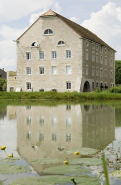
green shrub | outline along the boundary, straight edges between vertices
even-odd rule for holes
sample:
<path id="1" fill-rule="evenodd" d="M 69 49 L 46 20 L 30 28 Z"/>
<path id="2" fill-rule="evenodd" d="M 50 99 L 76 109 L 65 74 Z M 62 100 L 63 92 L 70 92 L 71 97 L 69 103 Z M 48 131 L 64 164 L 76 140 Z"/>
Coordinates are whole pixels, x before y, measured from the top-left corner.
<path id="1" fill-rule="evenodd" d="M 119 87 L 113 87 L 115 88 L 111 88 L 109 91 L 112 93 L 121 93 L 121 88 Z"/>

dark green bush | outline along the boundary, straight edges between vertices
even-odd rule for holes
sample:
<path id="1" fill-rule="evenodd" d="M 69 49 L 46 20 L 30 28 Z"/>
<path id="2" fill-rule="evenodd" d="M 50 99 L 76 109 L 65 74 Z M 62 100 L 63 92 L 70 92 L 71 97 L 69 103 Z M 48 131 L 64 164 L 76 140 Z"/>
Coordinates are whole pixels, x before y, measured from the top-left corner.
<path id="1" fill-rule="evenodd" d="M 115 88 L 111 88 L 109 91 L 112 93 L 121 93 L 121 88 L 119 87 L 113 87 Z"/>

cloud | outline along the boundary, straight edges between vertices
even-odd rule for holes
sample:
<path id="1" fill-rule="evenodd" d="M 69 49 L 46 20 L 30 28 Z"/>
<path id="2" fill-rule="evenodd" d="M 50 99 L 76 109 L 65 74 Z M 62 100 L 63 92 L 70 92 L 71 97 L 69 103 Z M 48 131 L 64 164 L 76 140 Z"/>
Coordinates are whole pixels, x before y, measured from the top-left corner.
<path id="1" fill-rule="evenodd" d="M 0 36 L 1 36 L 3 40 L 0 41 L 0 68 L 4 68 L 6 71 L 11 70 L 16 70 L 16 44 L 13 40 L 18 38 L 25 30 L 27 28 L 21 29 L 14 29 L 7 26 L 2 26 L 4 27 L 0 27 Z"/>
<path id="2" fill-rule="evenodd" d="M 79 24 L 80 20 L 79 18 L 75 17 L 71 17 L 70 20 Z"/>
<path id="3" fill-rule="evenodd" d="M 29 21 L 30 25 L 34 23 L 38 18 L 38 17 L 50 9 L 49 8 L 48 6 L 45 6 L 42 11 L 40 11 L 37 13 L 32 14 Z M 58 2 L 56 2 L 53 7 L 53 10 L 58 13 L 62 12 L 61 11 L 61 7 Z"/>
<path id="4" fill-rule="evenodd" d="M 96 34 L 107 43 L 116 50 L 117 50 L 116 57 L 117 59 L 121 59 L 121 49 L 120 45 L 121 41 L 121 8 L 116 7 L 116 4 L 114 3 L 109 2 L 109 3 L 104 6 L 103 6 L 101 10 L 95 13 L 93 13 L 92 12 L 91 17 L 89 20 L 85 20 L 81 25 L 85 27 Z"/>
<path id="5" fill-rule="evenodd" d="M 48 6 L 48 7 L 53 5 L 55 1 L 56 0 L 35 0 L 37 1 L 33 0 L 10 0 L 10 3 L 8 3 L 8 0 L 0 0 L 0 22 L 15 20 L 19 19 L 28 15 L 33 12 L 41 10 L 44 7 Z"/>

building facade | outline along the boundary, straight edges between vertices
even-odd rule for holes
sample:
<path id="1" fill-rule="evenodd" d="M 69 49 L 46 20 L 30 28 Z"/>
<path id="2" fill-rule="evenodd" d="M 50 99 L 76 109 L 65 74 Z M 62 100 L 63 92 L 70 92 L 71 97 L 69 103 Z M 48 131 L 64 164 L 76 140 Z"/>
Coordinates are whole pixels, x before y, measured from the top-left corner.
<path id="1" fill-rule="evenodd" d="M 4 70 L 4 68 L 3 68 L 1 69 L 0 70 L 0 78 L 2 78 L 6 79 L 7 78 L 7 74 Z"/>
<path id="2" fill-rule="evenodd" d="M 16 78 L 13 77 L 12 80 L 14 80 L 14 86 L 8 73 L 8 78 L 7 91 L 10 91 L 12 89 L 15 91 L 47 91 L 56 90 L 60 92 L 69 91 L 88 92 L 92 91 L 96 88 L 104 88 L 106 89 L 114 86 L 115 84 L 114 64 L 115 56 L 115 50 L 108 45 L 98 37 L 94 34 L 88 30 L 64 17 L 56 13 L 51 10 L 49 10 L 38 18 L 16 41 L 17 47 L 17 71 Z"/>

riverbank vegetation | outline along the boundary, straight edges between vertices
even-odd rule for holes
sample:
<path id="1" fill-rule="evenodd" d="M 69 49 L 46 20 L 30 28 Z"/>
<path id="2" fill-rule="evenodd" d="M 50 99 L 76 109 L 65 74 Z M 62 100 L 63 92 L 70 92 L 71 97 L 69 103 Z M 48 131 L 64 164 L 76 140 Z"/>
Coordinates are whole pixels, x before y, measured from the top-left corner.
<path id="1" fill-rule="evenodd" d="M 76 92 L 62 92 L 64 93 L 57 92 L 0 92 L 0 100 L 62 100 L 75 101 L 92 100 L 116 100 L 121 99 L 121 93 L 116 93 L 115 88 L 114 88 L 109 91 L 95 92 L 86 93 Z"/>

